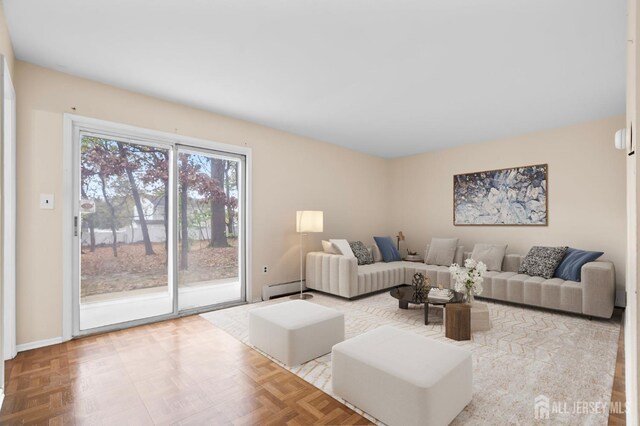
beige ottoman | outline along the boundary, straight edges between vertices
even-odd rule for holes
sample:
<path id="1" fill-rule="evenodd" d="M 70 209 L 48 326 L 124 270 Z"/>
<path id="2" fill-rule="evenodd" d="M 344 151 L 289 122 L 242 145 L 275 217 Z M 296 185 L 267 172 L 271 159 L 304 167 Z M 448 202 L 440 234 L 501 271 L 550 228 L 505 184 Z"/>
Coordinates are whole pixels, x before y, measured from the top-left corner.
<path id="1" fill-rule="evenodd" d="M 474 302 L 471 308 L 471 332 L 480 331 L 487 331 L 491 329 L 491 323 L 489 315 L 488 305 L 484 303 Z"/>
<path id="2" fill-rule="evenodd" d="M 379 420 L 391 426 L 447 425 L 459 414 L 472 399 L 472 360 L 470 352 L 455 345 L 428 338 L 390 326 L 383 326 L 335 345 L 332 351 L 332 386 L 334 393 Z"/>
<path id="3" fill-rule="evenodd" d="M 255 309 L 249 312 L 249 340 L 250 344 L 276 359 L 289 366 L 301 364 L 331 352 L 332 346 L 344 340 L 344 314 L 338 311 L 309 302 L 301 300 L 294 300 L 262 308 Z"/>

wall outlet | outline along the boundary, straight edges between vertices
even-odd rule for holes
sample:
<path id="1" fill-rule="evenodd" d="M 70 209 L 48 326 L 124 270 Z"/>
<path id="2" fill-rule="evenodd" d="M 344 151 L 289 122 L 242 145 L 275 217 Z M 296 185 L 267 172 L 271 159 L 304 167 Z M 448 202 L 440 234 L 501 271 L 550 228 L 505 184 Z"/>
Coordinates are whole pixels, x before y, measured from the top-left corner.
<path id="1" fill-rule="evenodd" d="M 40 194 L 40 201 L 39 206 L 40 204 L 40 209 L 54 209 L 54 195 L 52 194 Z"/>
<path id="2" fill-rule="evenodd" d="M 268 266 L 263 266 L 262 272 L 265 274 L 268 273 Z"/>

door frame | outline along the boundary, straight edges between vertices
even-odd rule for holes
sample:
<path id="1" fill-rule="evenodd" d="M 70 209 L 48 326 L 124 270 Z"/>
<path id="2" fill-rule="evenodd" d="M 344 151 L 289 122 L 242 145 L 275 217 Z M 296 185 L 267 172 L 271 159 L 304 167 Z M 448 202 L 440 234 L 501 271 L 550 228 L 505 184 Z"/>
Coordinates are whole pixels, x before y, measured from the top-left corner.
<path id="1" fill-rule="evenodd" d="M 11 359 L 17 355 L 16 332 L 16 251 L 17 247 L 16 230 L 16 205 L 17 197 L 16 174 L 16 93 L 5 57 L 0 55 L 2 59 L 2 115 L 1 119 L 3 176 L 2 181 L 2 240 L 2 255 L 3 290 L 2 301 L 4 313 L 2 320 L 3 330 L 2 336 L 3 340 L 3 352 L 2 356 L 4 360 Z M 7 140 L 7 126 L 10 130 L 10 138 Z M 4 120 L 10 113 L 10 123 Z M 0 388 L 4 387 L 0 382 Z M 7 103 L 9 107 L 7 112 Z"/>
<path id="2" fill-rule="evenodd" d="M 79 134 L 80 130 L 97 131 L 118 136 L 122 139 L 159 142 L 176 148 L 182 146 L 223 152 L 243 156 L 245 165 L 244 202 L 244 239 L 245 247 L 243 267 L 244 283 L 241 287 L 245 300 L 237 303 L 250 302 L 249 298 L 252 293 L 251 261 L 251 245 L 252 149 L 248 147 L 228 144 L 181 135 L 72 114 L 64 113 L 63 118 L 63 225 L 63 267 L 62 340 L 67 341 L 76 336 L 138 325 L 205 311 L 212 308 L 208 307 L 181 312 L 177 311 L 177 282 L 174 278 L 174 311 L 170 314 L 92 329 L 84 332 L 79 331 L 77 296 L 75 292 L 74 256 L 75 242 L 74 230 L 75 198 L 75 139 Z M 175 196 L 177 185 L 173 185 L 172 195 Z M 176 230 L 174 225 L 173 233 L 175 242 Z M 174 277 L 176 272 L 174 267 Z"/>

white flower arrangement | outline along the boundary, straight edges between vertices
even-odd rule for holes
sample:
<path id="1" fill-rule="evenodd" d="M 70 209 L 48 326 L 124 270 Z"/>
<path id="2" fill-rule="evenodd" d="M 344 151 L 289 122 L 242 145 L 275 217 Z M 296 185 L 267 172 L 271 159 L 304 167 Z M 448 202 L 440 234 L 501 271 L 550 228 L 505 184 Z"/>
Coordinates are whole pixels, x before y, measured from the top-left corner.
<path id="1" fill-rule="evenodd" d="M 473 300 L 473 295 L 478 295 L 482 293 L 483 289 L 482 285 L 483 281 L 483 277 L 487 270 L 486 266 L 482 261 L 478 262 L 470 258 L 464 262 L 464 269 L 455 263 L 450 266 L 449 269 L 455 280 L 455 290 L 459 292 L 463 292 Z"/>

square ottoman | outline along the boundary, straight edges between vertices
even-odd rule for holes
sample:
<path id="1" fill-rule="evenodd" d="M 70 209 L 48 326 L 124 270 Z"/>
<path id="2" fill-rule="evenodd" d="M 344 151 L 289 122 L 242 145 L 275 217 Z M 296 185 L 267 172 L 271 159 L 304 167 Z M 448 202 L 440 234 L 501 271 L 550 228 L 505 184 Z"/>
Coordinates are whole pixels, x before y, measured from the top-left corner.
<path id="1" fill-rule="evenodd" d="M 397 425 L 447 425 L 459 414 L 472 399 L 472 361 L 470 352 L 455 345 L 434 340 L 390 326 L 383 326 L 333 346 L 332 354 L 332 384 L 335 394 L 390 426 Z"/>
<path id="2" fill-rule="evenodd" d="M 294 300 L 249 311 L 249 340 L 250 344 L 276 359 L 289 366 L 301 364 L 331 352 L 332 346 L 344 340 L 344 314 L 338 311 L 309 302 L 301 300 Z"/>

